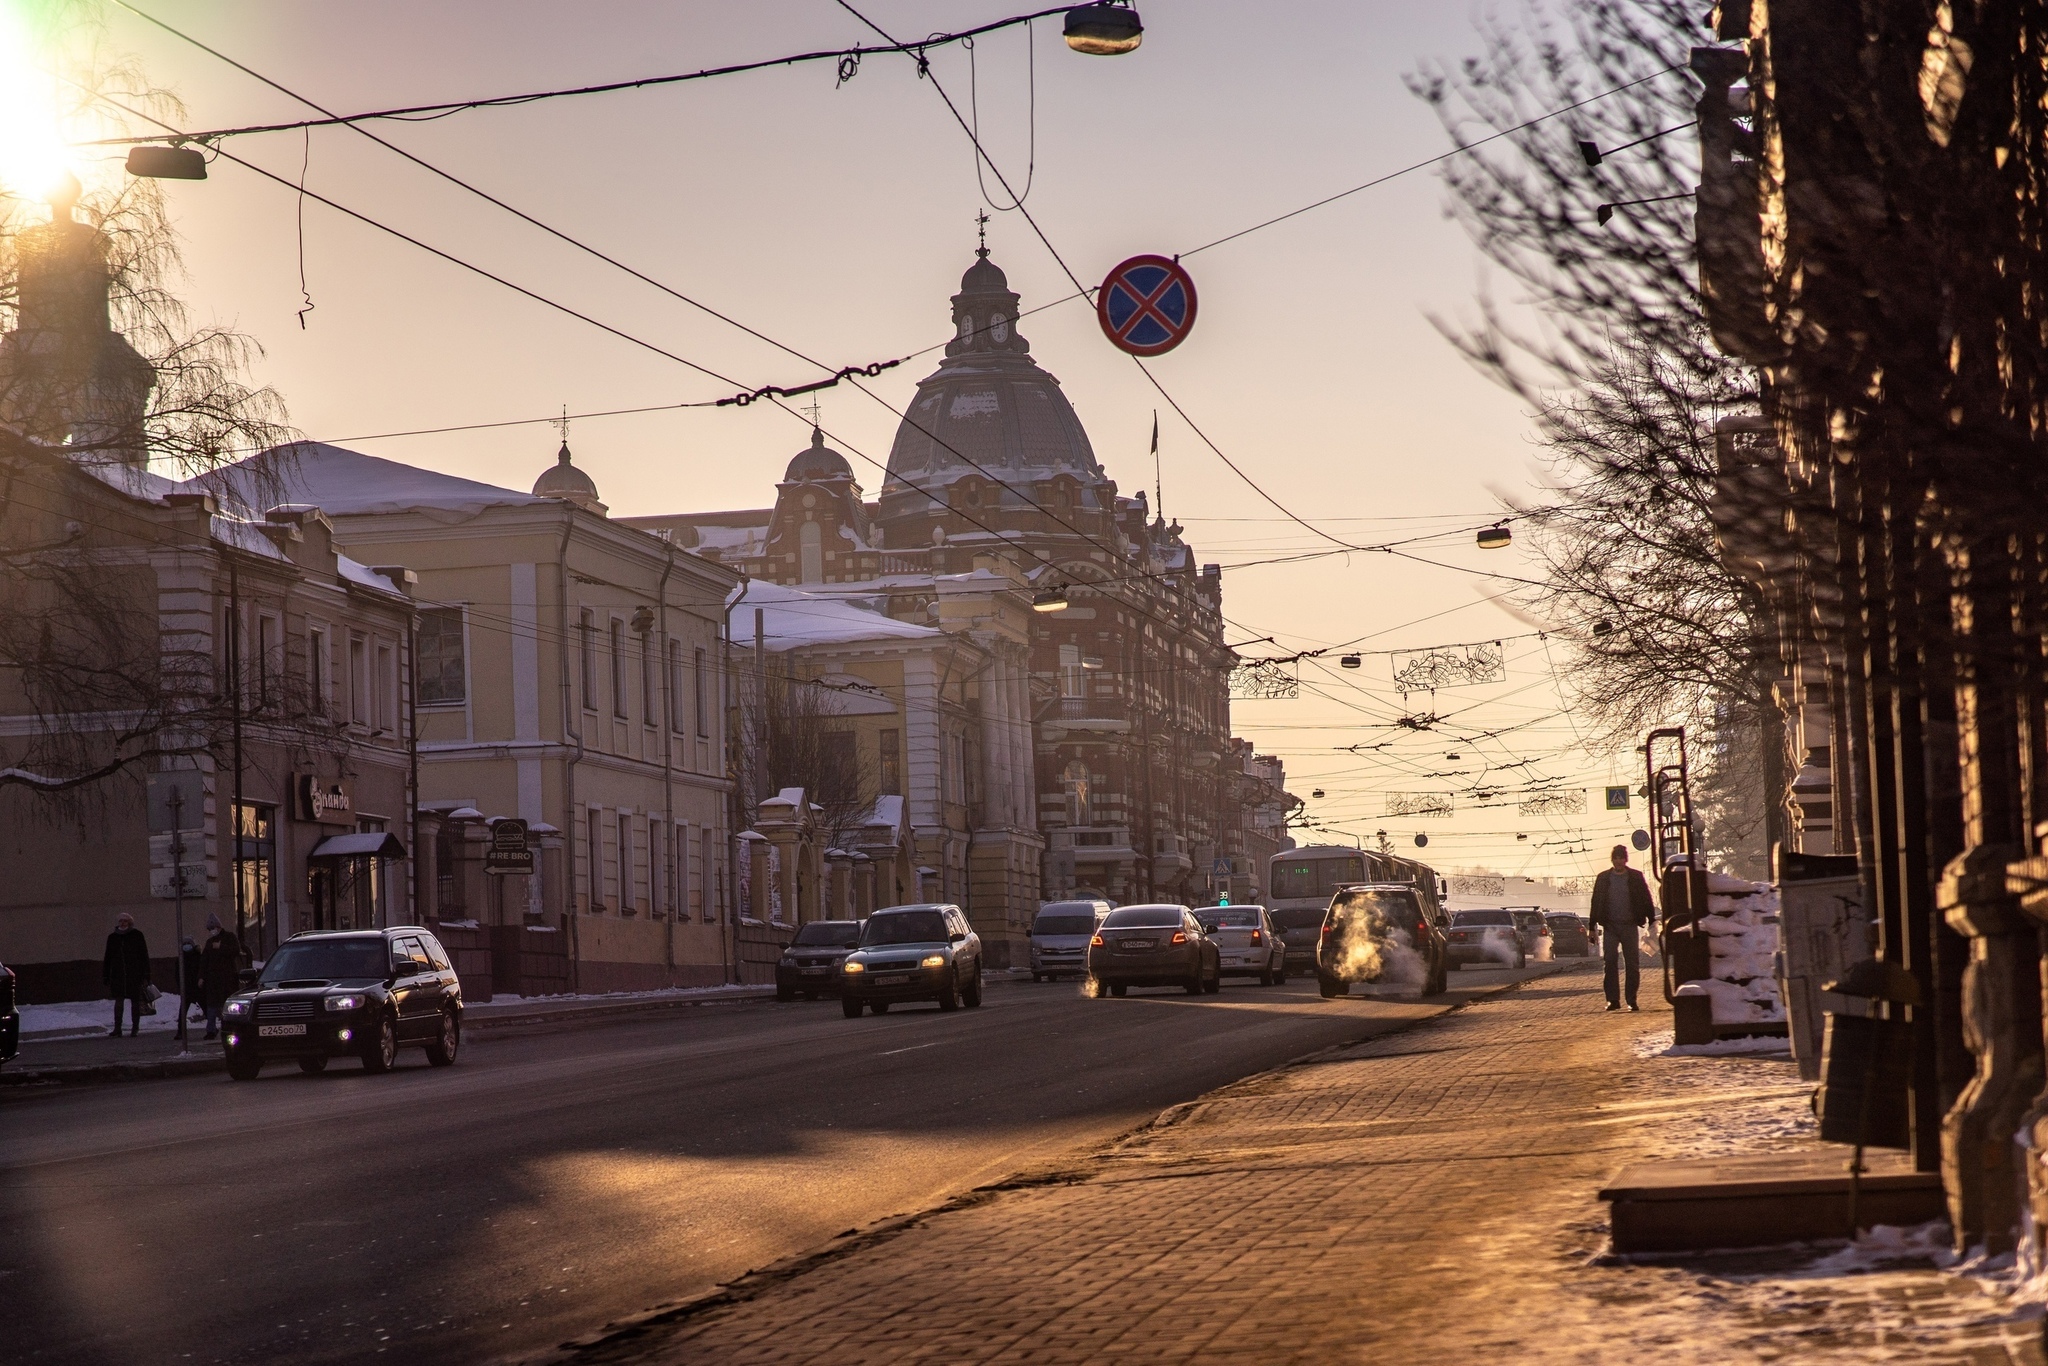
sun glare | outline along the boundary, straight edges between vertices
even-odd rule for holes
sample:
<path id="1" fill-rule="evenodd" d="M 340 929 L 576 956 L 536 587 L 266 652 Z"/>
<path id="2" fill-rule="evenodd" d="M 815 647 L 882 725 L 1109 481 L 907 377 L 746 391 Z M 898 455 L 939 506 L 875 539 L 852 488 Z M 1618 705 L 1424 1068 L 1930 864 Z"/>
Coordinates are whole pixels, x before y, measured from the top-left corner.
<path id="1" fill-rule="evenodd" d="M 32 30 L 22 10 L 23 0 L 0 0 L 0 190 L 19 198 L 41 200 L 57 189 L 71 169 L 66 144 L 59 127 L 55 81 L 39 66 Z"/>

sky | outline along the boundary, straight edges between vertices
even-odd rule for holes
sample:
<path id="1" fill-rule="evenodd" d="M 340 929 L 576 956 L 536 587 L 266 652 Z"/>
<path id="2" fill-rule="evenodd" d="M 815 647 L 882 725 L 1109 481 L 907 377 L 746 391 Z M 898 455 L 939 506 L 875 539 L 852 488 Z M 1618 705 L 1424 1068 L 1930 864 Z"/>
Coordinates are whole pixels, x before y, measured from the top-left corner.
<path id="1" fill-rule="evenodd" d="M 1599 810 L 1603 784 L 1640 782 L 1631 758 L 1589 750 L 1564 707 L 1565 648 L 1495 602 L 1525 550 L 1480 551 L 1472 532 L 1540 482 L 1543 463 L 1522 405 L 1469 368 L 1443 336 L 1492 283 L 1426 169 L 1204 251 L 1216 239 L 1445 151 L 1448 139 L 1406 79 L 1479 50 L 1471 8 L 1361 0 L 1258 6 L 1207 0 L 1143 0 L 1144 46 L 1118 59 L 1068 52 L 1053 18 L 931 53 L 930 65 L 1073 275 L 1091 286 L 1127 255 L 1184 253 L 1201 295 L 1196 329 L 1153 370 L 1194 422 L 1263 489 L 1232 473 L 1099 331 L 1090 306 L 1071 299 L 1019 323 L 1037 360 L 1063 383 L 1109 473 L 1127 493 L 1153 485 L 1150 427 L 1160 409 L 1162 502 L 1204 560 L 1225 564 L 1225 613 L 1246 656 L 1335 646 L 1382 650 L 1501 639 L 1500 682 L 1402 695 L 1388 654 L 1303 661 L 1298 699 L 1234 703 L 1234 729 L 1283 759 L 1310 816 L 1371 842 L 1377 832 L 1440 866 L 1562 876 L 1594 872 L 1631 820 Z M 239 327 L 265 348 L 255 377 L 278 388 L 307 436 L 469 477 L 525 488 L 552 459 L 559 435 L 542 423 L 376 440 L 385 433 L 714 400 L 744 388 L 817 379 L 805 362 L 605 265 L 341 128 L 231 138 L 233 155 L 718 375 L 717 379 L 472 273 L 223 160 L 205 182 L 167 182 L 195 318 Z M 1075 292 L 1060 262 L 1019 214 L 986 207 L 971 143 L 909 56 L 870 54 L 845 81 L 830 61 L 677 85 L 371 125 L 379 135 L 670 287 L 832 367 L 917 355 L 869 384 L 898 408 L 933 365 L 985 206 L 990 250 L 1029 310 Z M 614 81 L 878 41 L 835 0 L 553 4 L 134 0 L 189 35 L 320 105 L 347 112 Z M 767 505 L 782 467 L 807 438 L 803 420 L 766 403 L 575 420 L 568 441 L 616 516 Z M 192 130 L 303 118 L 303 105 L 112 5 L 103 40 L 181 98 Z M 1443 818 L 1388 815 L 1388 794 L 1524 781 L 1525 773 L 1592 789 L 1586 817 L 1525 816 L 1506 798 Z M 888 408 L 843 384 L 821 395 L 821 422 L 874 492 L 898 419 Z M 1029 11 L 990 0 L 871 0 L 860 8 L 889 34 L 912 38 Z M 1367 551 L 1231 569 L 1251 561 L 1425 535 L 1407 548 L 1442 567 Z M 1397 724 L 1422 713 L 1450 718 L 1426 733 Z"/>

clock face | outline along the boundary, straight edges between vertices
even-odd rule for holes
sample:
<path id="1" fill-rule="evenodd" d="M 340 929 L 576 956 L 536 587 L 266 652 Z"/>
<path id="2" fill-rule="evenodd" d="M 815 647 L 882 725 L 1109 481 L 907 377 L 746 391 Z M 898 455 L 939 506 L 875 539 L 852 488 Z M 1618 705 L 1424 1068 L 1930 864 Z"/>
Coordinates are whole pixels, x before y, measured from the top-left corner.
<path id="1" fill-rule="evenodd" d="M 990 331 L 993 341 L 997 343 L 1003 343 L 1007 341 L 1009 331 L 1008 322 L 1002 314 L 995 314 L 991 320 Z"/>
<path id="2" fill-rule="evenodd" d="M 973 330 L 973 324 L 971 316 L 964 315 L 959 319 L 958 328 L 958 336 L 960 340 L 965 341 L 971 337 Z"/>

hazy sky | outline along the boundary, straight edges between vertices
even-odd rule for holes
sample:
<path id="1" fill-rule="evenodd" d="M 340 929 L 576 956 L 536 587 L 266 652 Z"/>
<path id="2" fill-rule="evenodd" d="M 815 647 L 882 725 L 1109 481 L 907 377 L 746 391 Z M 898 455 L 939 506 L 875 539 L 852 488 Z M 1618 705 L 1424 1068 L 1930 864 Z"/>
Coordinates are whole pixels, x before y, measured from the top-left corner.
<path id="1" fill-rule="evenodd" d="M 1474 571 L 1520 569 L 1519 551 L 1478 552 L 1468 531 L 1538 477 L 1526 414 L 1459 360 L 1431 320 L 1467 314 L 1484 275 L 1426 171 L 1188 258 L 1202 299 L 1195 334 L 1155 370 L 1206 432 L 1286 507 L 1354 544 L 1459 528 L 1420 550 L 1447 570 L 1365 553 L 1225 572 L 1230 641 L 1273 635 L 1285 651 L 1354 640 L 1379 649 L 1524 634 L 1530 627 L 1483 600 L 1502 588 Z M 982 203 L 970 144 L 908 57 L 873 55 L 841 86 L 830 62 L 676 86 L 374 126 L 381 135 L 745 324 L 836 367 L 939 346 Z M 1074 272 L 1090 285 L 1127 254 L 1181 252 L 1444 150 L 1446 137 L 1402 79 L 1423 64 L 1476 51 L 1472 11 L 1453 5 L 1146 0 L 1141 51 L 1115 60 L 1070 54 L 1053 20 L 983 38 L 976 53 L 983 143 L 1020 188 L 1036 151 L 1028 207 Z M 259 376 L 284 392 L 297 426 L 318 439 L 712 399 L 732 389 L 306 201 L 303 316 L 297 195 L 222 161 L 206 182 L 170 186 L 196 315 L 237 324 L 267 348 Z M 348 111 L 658 75 L 874 39 L 833 0 L 597 4 L 135 1 L 307 98 Z M 1480 863 L 1528 873 L 1584 873 L 1626 821 L 1522 818 L 1511 806 L 1434 821 L 1384 816 L 1386 791 L 1442 791 L 1470 782 L 1478 757 L 1597 787 L 1616 771 L 1576 747 L 1544 641 L 1508 640 L 1505 685 L 1399 698 L 1384 654 L 1355 671 L 1304 663 L 1301 700 L 1235 704 L 1236 730 L 1281 755 L 1312 812 L 1359 832 L 1430 833 L 1439 867 Z M 344 128 L 233 139 L 233 152 L 353 209 L 747 385 L 807 382 L 817 371 L 459 192 Z M 569 439 L 616 514 L 759 506 L 806 433 L 798 420 L 766 404 L 579 421 Z M 1107 469 L 1127 492 L 1152 484 L 1147 438 L 1158 399 L 1129 360 L 1106 344 L 1087 305 L 1072 301 L 1021 323 L 1038 360 L 1064 383 Z M 1162 415 L 1165 502 L 1204 559 L 1230 565 L 1329 545 L 1264 502 L 1168 411 Z M 194 129 L 304 117 L 302 106 L 115 8 L 109 36 L 184 100 Z M 524 488 L 553 457 L 555 432 L 538 425 L 352 444 L 378 455 Z M 882 405 L 844 386 L 823 396 L 823 422 L 872 493 L 897 421 Z M 1016 213 L 992 213 L 988 242 L 1028 309 L 1072 292 L 1059 266 Z M 892 34 L 915 37 L 1024 11 L 997 4 L 875 0 L 862 8 Z M 933 53 L 932 73 L 968 109 L 969 54 L 955 47 Z M 1468 707 L 1445 733 L 1418 735 L 1388 725 L 1403 713 Z M 899 406 L 935 361 L 928 353 L 873 383 Z M 1565 857 L 1560 836 L 1583 825 L 1595 854 Z M 1335 747 L 1397 738 L 1394 748 L 1356 756 Z M 1514 733 L 1466 744 L 1452 737 L 1509 726 Z"/>

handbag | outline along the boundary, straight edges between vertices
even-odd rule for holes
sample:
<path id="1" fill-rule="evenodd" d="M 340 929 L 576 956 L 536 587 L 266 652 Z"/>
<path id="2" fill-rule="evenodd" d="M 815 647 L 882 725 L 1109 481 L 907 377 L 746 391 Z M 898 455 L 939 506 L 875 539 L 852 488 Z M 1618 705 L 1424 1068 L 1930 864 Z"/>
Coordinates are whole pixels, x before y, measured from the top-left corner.
<path id="1" fill-rule="evenodd" d="M 144 1015 L 153 1015 L 157 1013 L 155 1003 L 162 995 L 161 990 L 152 983 L 146 983 L 138 1000 L 139 1012 Z"/>

